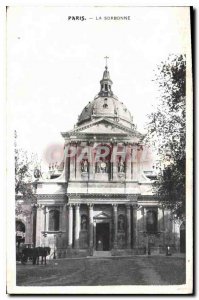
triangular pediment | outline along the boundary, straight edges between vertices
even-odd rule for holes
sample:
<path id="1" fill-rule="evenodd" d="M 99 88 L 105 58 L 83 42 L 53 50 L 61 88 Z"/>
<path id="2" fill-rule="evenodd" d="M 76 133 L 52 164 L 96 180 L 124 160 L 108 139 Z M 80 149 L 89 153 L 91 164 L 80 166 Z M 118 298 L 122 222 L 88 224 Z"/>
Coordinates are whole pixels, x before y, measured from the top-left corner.
<path id="1" fill-rule="evenodd" d="M 76 127 L 71 131 L 64 133 L 62 133 L 63 137 L 64 135 L 93 134 L 102 134 L 125 135 L 137 136 L 137 132 L 132 128 L 129 128 L 120 123 L 118 123 L 107 118 L 100 118 L 100 119 L 92 121 L 88 123 L 81 126 Z"/>
<path id="2" fill-rule="evenodd" d="M 110 215 L 107 214 L 103 212 L 101 212 L 98 214 L 93 218 L 101 219 L 105 219 L 110 218 Z"/>

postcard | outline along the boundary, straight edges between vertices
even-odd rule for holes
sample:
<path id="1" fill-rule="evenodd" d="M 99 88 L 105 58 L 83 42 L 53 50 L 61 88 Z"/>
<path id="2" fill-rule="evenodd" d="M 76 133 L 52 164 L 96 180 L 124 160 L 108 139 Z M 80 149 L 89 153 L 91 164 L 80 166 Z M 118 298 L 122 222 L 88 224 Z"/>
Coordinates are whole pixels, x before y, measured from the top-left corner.
<path id="1" fill-rule="evenodd" d="M 6 15 L 7 127 L 7 288 L 8 294 L 172 294 L 193 294 L 193 201 L 192 197 L 193 147 L 193 98 L 191 32 L 192 7 L 78 6 L 8 6 Z"/>

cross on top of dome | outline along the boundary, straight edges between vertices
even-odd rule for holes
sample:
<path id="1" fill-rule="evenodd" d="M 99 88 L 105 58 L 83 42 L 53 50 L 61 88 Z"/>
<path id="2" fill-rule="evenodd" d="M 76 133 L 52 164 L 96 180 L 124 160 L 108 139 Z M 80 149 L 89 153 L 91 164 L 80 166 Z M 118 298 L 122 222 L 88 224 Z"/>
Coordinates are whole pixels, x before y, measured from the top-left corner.
<path id="1" fill-rule="evenodd" d="M 108 58 L 110 57 L 106 56 L 104 57 L 106 61 L 106 65 L 105 68 L 107 68 L 107 59 L 110 59 Z"/>
<path id="2" fill-rule="evenodd" d="M 99 96 L 107 97 L 109 96 L 113 96 L 113 93 L 111 89 L 112 83 L 108 69 L 107 63 L 107 59 L 109 59 L 109 57 L 105 56 L 106 64 L 105 69 L 103 73 L 103 77 L 101 81 L 100 80 L 101 89 L 99 93 Z"/>

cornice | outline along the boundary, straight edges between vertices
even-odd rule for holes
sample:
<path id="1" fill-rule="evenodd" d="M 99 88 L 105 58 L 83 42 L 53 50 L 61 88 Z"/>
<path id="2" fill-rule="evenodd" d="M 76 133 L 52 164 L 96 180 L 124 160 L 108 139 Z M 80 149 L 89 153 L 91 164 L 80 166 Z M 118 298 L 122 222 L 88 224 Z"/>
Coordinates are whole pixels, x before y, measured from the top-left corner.
<path id="1" fill-rule="evenodd" d="M 124 131 L 124 133 L 113 133 L 113 135 L 127 135 L 130 137 L 136 137 L 140 138 L 144 136 L 143 135 L 135 130 L 136 129 L 129 128 L 125 126 L 122 124 L 117 123 L 110 120 L 105 117 L 106 118 L 101 118 L 99 119 L 79 127 L 77 127 L 74 129 L 70 131 L 66 132 L 61 132 L 61 135 L 64 137 L 68 137 L 74 134 L 79 137 L 81 136 L 90 135 L 101 135 L 99 134 L 106 136 L 106 135 L 110 136 L 110 134 L 102 133 L 89 133 L 81 132 L 81 130 L 84 130 L 89 128 L 93 126 L 102 121 L 104 121 L 112 125 L 116 128 L 120 129 Z"/>
<path id="2" fill-rule="evenodd" d="M 107 194 L 101 193 L 91 193 L 87 194 L 83 193 L 67 193 L 67 197 L 70 198 L 77 198 L 81 197 L 81 199 L 87 198 L 85 199 L 87 199 L 95 197 L 96 198 L 100 198 L 107 199 L 111 198 L 118 199 L 116 198 L 122 199 L 120 198 L 127 199 L 136 198 L 136 200 L 139 196 L 139 194 L 119 193 L 105 193 Z"/>
<path id="3" fill-rule="evenodd" d="M 66 194 L 37 194 L 37 199 L 64 199 L 66 198 Z"/>

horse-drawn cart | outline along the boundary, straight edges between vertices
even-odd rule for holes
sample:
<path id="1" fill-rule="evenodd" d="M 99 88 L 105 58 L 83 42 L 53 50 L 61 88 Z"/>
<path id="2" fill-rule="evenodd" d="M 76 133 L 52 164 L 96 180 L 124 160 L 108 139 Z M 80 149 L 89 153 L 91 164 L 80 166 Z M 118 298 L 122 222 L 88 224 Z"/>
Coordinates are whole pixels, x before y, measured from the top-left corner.
<path id="1" fill-rule="evenodd" d="M 28 249 L 33 247 L 33 244 L 28 243 L 24 243 L 19 246 L 17 244 L 16 251 L 16 261 L 20 261 L 22 262 L 23 260 L 23 263 L 27 263 L 27 259 L 24 257 L 23 252 L 24 249 Z"/>
<path id="2" fill-rule="evenodd" d="M 26 247 L 22 249 L 21 258 L 21 263 L 25 265 L 28 261 L 29 260 L 31 260 L 33 265 L 38 264 L 39 264 L 39 257 L 41 257 L 41 264 L 45 263 L 46 265 L 46 255 L 47 257 L 50 253 L 50 247 Z"/>

